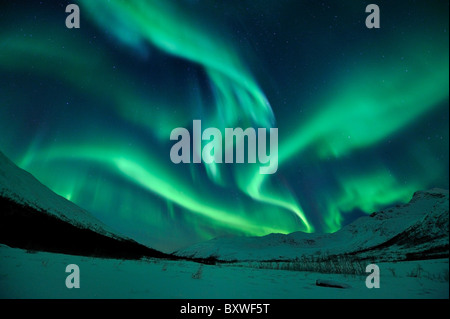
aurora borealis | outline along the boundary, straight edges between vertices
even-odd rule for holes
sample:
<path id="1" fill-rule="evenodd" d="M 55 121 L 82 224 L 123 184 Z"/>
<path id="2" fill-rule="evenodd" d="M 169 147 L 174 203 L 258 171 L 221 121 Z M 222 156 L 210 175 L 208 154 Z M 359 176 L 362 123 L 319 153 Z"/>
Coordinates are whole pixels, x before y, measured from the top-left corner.
<path id="1" fill-rule="evenodd" d="M 135 240 L 164 251 L 171 251 L 199 241 L 226 235 L 264 235 L 274 232 L 333 232 L 359 216 L 409 200 L 415 191 L 436 187 L 449 188 L 449 70 L 448 1 L 396 1 L 376 1 L 381 9 L 381 29 L 368 29 L 364 26 L 366 1 L 189 0 L 131 1 L 119 0 L 33 1 L 0 4 L 0 150 L 19 166 L 31 173 L 52 190 L 86 209 L 105 223 Z M 191 128 L 197 118 L 206 127 L 279 128 L 279 166 L 276 175 L 259 174 L 259 164 L 197 164 L 175 165 L 170 159 L 170 132 L 177 127 Z M 65 28 L 65 6 L 70 3 L 80 4 L 81 29 Z"/>

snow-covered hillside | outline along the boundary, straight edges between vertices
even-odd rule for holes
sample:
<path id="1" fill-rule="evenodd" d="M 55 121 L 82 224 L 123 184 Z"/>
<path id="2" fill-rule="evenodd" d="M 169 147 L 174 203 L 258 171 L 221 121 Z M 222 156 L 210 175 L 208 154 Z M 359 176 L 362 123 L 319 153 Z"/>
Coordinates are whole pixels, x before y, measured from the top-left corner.
<path id="1" fill-rule="evenodd" d="M 201 258 L 207 258 L 214 257 L 220 260 L 288 260 L 304 256 L 325 256 L 345 254 L 356 254 L 361 257 L 383 259 L 388 256 L 390 260 L 419 259 L 440 257 L 448 255 L 449 237 L 448 227 L 449 223 L 449 192 L 441 189 L 434 189 L 424 192 L 416 192 L 409 204 L 401 205 L 360 218 L 333 234 L 309 234 L 297 232 L 288 235 L 278 234 L 272 234 L 262 237 L 238 237 L 218 238 L 191 246 L 176 252 L 178 256 Z"/>
<path id="2" fill-rule="evenodd" d="M 114 231 L 109 228 L 98 220 L 88 212 L 62 197 L 56 194 L 40 182 L 29 173 L 19 168 L 0 151 L 0 197 L 8 198 L 20 204 L 32 207 L 38 210 L 42 210 L 52 215 L 77 227 L 90 229 L 107 236 L 111 237 L 118 236 Z"/>
<path id="3" fill-rule="evenodd" d="M 64 198 L 56 194 L 27 172 L 19 168 L 0 152 L 0 243 L 29 250 L 37 250 L 79 255 L 97 256 L 117 258 L 140 258 L 144 256 L 160 257 L 164 258 L 170 256 L 140 244 L 115 232 L 85 210 Z"/>

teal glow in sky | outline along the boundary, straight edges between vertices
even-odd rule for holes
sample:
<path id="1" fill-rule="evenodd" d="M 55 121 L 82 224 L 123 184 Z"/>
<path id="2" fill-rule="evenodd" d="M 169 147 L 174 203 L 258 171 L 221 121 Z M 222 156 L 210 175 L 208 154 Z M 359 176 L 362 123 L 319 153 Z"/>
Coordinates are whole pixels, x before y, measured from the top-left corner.
<path id="1" fill-rule="evenodd" d="M 435 187 L 448 188 L 449 134 L 449 69 L 448 2 L 437 1 L 430 5 L 423 1 L 378 2 L 382 12 L 381 30 L 369 30 L 364 26 L 366 1 L 327 1 L 318 3 L 297 1 L 123 1 L 89 0 L 75 1 L 81 8 L 81 29 L 65 29 L 65 2 L 48 3 L 33 0 L 25 5 L 6 3 L 0 11 L 0 150 L 54 191 L 81 206 L 113 228 L 143 243 L 167 252 L 196 242 L 224 235 L 263 235 L 274 232 L 334 232 L 357 217 L 410 199 L 415 191 Z M 203 127 L 279 128 L 279 169 L 275 175 L 260 175 L 259 164 L 173 164 L 170 159 L 170 132 L 177 127 L 192 128 L 193 119 L 201 119 Z"/>

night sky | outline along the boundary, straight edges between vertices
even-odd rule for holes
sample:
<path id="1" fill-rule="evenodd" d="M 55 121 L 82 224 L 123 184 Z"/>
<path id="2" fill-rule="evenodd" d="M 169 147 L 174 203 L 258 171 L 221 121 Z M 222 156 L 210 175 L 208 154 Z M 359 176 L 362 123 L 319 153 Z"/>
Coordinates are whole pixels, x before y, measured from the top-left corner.
<path id="1" fill-rule="evenodd" d="M 0 151 L 55 192 L 79 205 L 116 230 L 140 242 L 165 251 L 172 251 L 196 242 L 227 235 L 263 235 L 274 232 L 334 232 L 358 217 L 392 205 L 408 202 L 415 191 L 437 187 L 449 189 L 449 1 L 323 1 L 237 0 L 121 1 L 117 0 L 49 1 L 1 1 L 0 8 Z M 177 127 L 192 129 L 193 119 L 200 119 L 203 127 L 279 128 L 279 169 L 275 175 L 259 175 L 259 164 L 173 164 L 170 159 L 170 132 Z M 381 12 L 381 29 L 367 29 L 365 7 L 371 3 L 379 4 Z M 65 7 L 70 3 L 80 4 L 81 29 L 67 29 Z"/>

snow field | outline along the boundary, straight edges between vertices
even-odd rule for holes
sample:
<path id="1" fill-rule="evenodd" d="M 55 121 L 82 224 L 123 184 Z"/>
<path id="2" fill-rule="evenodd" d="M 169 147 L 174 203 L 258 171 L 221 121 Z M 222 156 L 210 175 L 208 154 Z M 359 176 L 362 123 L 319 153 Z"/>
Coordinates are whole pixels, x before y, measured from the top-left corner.
<path id="1" fill-rule="evenodd" d="M 175 299 L 329 299 L 430 298 L 449 298 L 448 259 L 389 263 L 380 263 L 380 289 L 368 289 L 365 284 L 366 276 L 335 274 L 252 268 L 244 263 L 232 264 L 204 265 L 192 262 L 151 259 L 138 261 L 94 258 L 41 252 L 29 252 L 0 245 L 0 298 L 78 298 Z M 69 274 L 64 271 L 68 264 L 77 264 L 80 269 L 80 289 L 68 289 L 64 283 Z M 336 281 L 350 285 L 350 289 L 340 289 L 315 286 L 316 279 Z"/>

